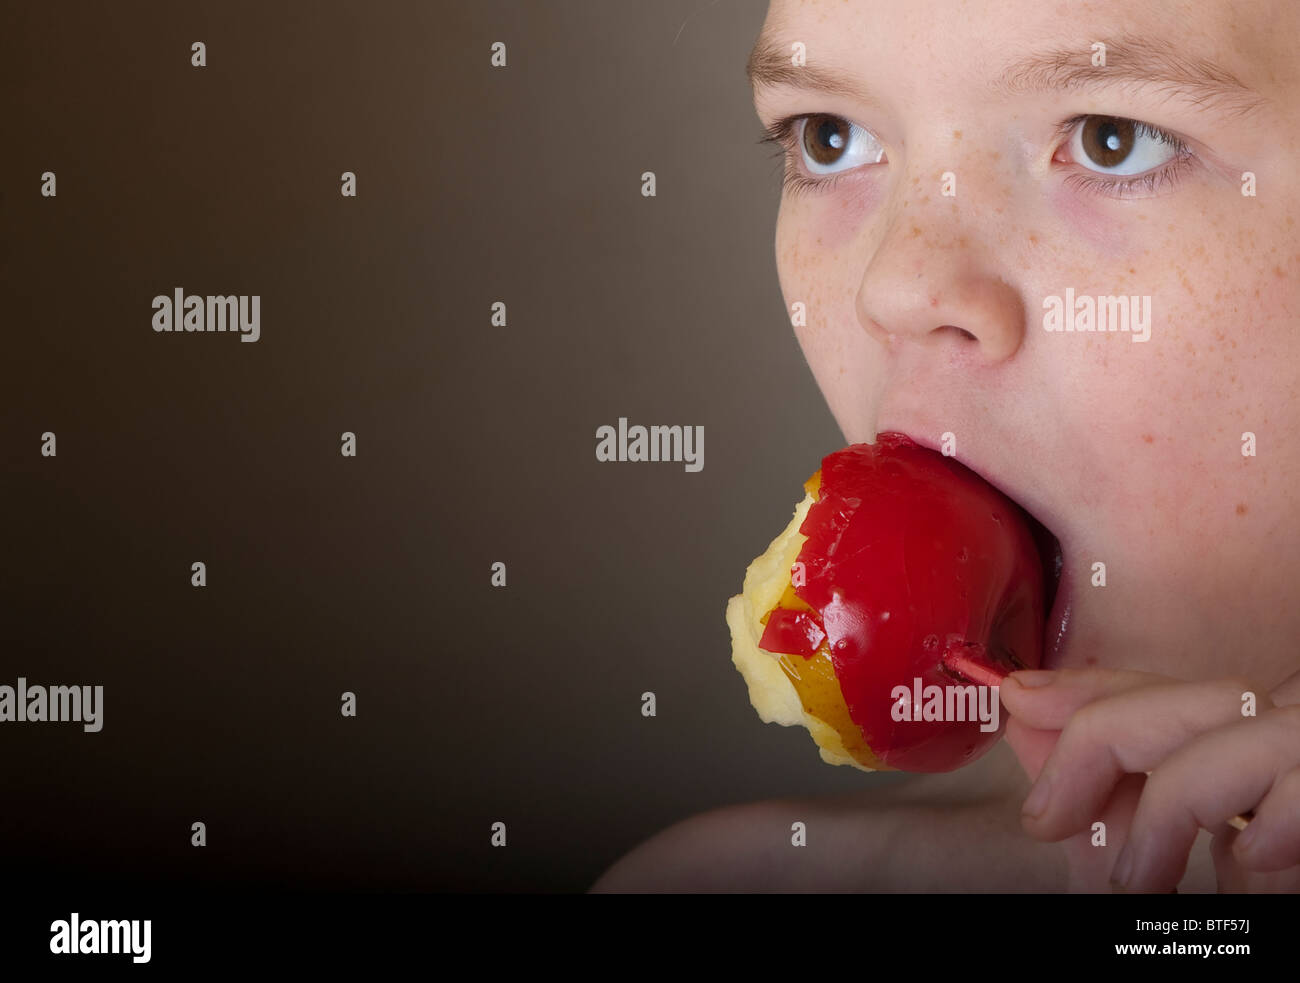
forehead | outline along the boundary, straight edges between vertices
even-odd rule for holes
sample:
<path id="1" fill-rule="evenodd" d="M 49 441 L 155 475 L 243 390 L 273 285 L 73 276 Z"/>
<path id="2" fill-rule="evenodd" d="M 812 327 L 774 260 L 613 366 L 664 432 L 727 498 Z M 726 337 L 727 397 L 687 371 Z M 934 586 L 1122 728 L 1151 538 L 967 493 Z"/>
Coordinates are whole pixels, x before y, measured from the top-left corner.
<path id="1" fill-rule="evenodd" d="M 1297 88 L 1300 67 L 1300 3 L 1295 0 L 1261 0 L 1245 4 L 1223 0 L 1160 0 L 1094 0 L 1090 2 L 1043 2 L 1039 0 L 1001 0 L 995 3 L 953 0 L 772 0 L 760 39 L 788 54 L 794 41 L 804 43 L 808 59 L 870 76 L 875 66 L 887 62 L 892 76 L 908 65 L 906 75 L 967 78 L 974 72 L 991 78 L 1033 51 L 1057 50 L 1090 53 L 1092 43 L 1109 37 L 1136 51 L 1164 46 L 1189 59 L 1212 63 L 1257 92 L 1272 95 Z"/>
<path id="2" fill-rule="evenodd" d="M 868 31 L 885 24 L 905 24 L 920 32 L 942 33 L 946 28 L 991 24 L 1001 29 L 1012 24 L 1094 23 L 1103 26 L 1161 27 L 1205 31 L 1215 34 L 1230 33 L 1236 24 L 1250 22 L 1273 23 L 1294 0 L 1253 0 L 1245 4 L 1235 0 L 1028 0 L 904 0 L 770 0 L 766 24 L 786 27 L 795 25 L 836 29 L 855 23 Z"/>

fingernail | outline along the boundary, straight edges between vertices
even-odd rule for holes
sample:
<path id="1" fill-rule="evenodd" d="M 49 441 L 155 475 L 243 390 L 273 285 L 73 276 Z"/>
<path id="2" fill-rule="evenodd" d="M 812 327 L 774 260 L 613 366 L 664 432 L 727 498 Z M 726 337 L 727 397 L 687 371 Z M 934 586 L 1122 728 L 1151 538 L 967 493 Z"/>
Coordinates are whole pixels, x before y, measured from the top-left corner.
<path id="1" fill-rule="evenodd" d="M 1111 882 L 1113 887 L 1120 891 L 1126 891 L 1133 872 L 1135 851 L 1132 846 L 1132 839 L 1122 848 L 1111 875 Z"/>
<path id="2" fill-rule="evenodd" d="M 1256 820 L 1252 820 L 1247 824 L 1246 829 L 1237 836 L 1235 849 L 1240 853 L 1249 853 L 1258 839 L 1258 828 L 1259 824 Z"/>
<path id="3" fill-rule="evenodd" d="M 1029 818 L 1038 818 L 1044 811 L 1050 797 L 1051 787 L 1050 775 L 1041 774 L 1022 808 L 1022 815 Z"/>
<path id="4" fill-rule="evenodd" d="M 1055 679 L 1057 674 L 1051 671 L 1042 671 L 1024 670 L 1015 672 L 1009 677 L 1026 688 L 1036 688 L 1048 685 Z"/>

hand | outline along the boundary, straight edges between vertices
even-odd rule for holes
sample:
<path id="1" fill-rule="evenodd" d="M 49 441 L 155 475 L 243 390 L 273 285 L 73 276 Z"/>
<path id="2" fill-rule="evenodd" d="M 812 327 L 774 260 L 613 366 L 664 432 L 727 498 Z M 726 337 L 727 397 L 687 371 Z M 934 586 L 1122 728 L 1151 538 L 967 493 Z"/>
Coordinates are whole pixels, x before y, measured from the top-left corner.
<path id="1" fill-rule="evenodd" d="M 1183 878 L 1191 849 L 1200 828 L 1214 834 L 1212 853 L 1220 892 L 1300 891 L 1300 672 L 1269 694 L 1265 687 L 1240 678 L 1193 682 L 1126 670 L 1086 669 L 1012 673 L 999 690 L 1009 714 L 1007 737 L 1034 785 L 1022 811 L 1023 826 L 1034 839 L 1067 842 L 1072 889 L 1104 890 L 1098 876 L 1099 849 L 1091 846 L 1093 822 L 1106 822 L 1110 880 L 1121 890 L 1171 892 Z M 1254 809 L 1247 836 L 1228 825 L 1227 819 Z M 1255 693 L 1256 717 L 1242 716 L 1244 692 Z"/>

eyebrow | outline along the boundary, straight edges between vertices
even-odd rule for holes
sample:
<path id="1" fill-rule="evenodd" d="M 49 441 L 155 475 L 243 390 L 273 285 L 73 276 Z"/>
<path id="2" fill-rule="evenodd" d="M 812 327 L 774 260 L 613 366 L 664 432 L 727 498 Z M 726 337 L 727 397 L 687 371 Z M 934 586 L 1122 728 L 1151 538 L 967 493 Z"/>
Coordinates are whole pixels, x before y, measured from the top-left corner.
<path id="1" fill-rule="evenodd" d="M 1246 115 L 1259 109 L 1268 101 L 1217 63 L 1203 57 L 1185 55 L 1164 39 L 1127 36 L 1104 41 L 1106 65 L 1093 66 L 1092 41 L 1031 54 L 1001 70 L 990 86 L 995 93 L 1022 94 L 1050 91 L 1076 91 L 1115 85 L 1152 86 L 1206 109 L 1218 109 L 1232 115 Z M 794 66 L 789 55 L 769 34 L 760 34 L 746 64 L 746 74 L 754 91 L 785 86 L 876 102 L 864 82 L 849 72 L 813 64 Z"/>

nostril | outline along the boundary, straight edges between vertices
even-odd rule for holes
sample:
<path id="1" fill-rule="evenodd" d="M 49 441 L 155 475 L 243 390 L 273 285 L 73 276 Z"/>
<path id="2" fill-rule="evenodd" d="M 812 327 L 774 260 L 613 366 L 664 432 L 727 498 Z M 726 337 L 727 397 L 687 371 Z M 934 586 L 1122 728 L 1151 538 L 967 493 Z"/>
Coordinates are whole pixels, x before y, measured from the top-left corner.
<path id="1" fill-rule="evenodd" d="M 942 327 L 953 329 L 966 339 L 971 341 L 975 341 L 977 340 L 975 335 L 967 330 L 953 325 L 946 325 Z"/>

